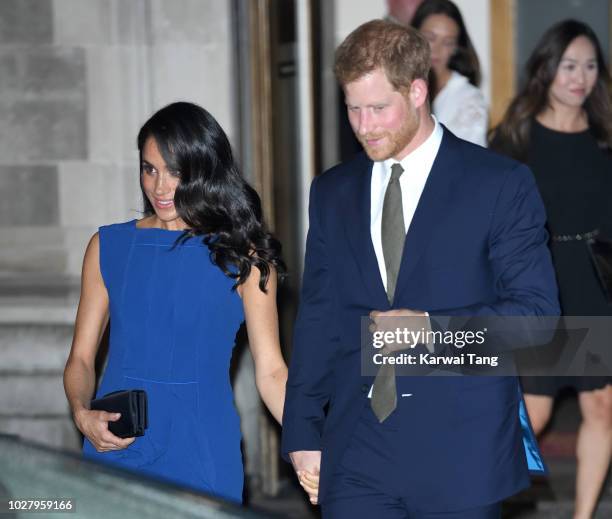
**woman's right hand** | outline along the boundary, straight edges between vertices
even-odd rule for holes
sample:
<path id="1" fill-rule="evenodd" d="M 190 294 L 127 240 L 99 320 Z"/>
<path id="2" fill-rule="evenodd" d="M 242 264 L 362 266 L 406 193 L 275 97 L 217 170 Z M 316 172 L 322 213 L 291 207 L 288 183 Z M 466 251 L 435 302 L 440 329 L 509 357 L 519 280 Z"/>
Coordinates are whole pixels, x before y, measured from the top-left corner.
<path id="1" fill-rule="evenodd" d="M 120 413 L 111 413 L 104 411 L 83 409 L 75 414 L 75 422 L 78 428 L 82 433 L 91 443 L 98 452 L 104 452 L 123 449 L 129 446 L 135 439 L 134 437 L 128 438 L 121 438 L 113 434 L 108 428 L 108 421 L 112 422 L 116 421 L 121 417 Z"/>

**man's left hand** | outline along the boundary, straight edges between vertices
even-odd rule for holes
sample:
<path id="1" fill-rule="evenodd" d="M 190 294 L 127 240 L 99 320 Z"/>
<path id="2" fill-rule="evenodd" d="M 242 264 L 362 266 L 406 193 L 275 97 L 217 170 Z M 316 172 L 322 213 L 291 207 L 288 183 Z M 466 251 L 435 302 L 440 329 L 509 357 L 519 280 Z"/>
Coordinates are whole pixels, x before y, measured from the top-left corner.
<path id="1" fill-rule="evenodd" d="M 431 354 L 434 350 L 433 343 L 427 340 L 428 334 L 431 330 L 430 318 L 428 313 L 421 310 L 407 309 L 397 309 L 384 312 L 373 310 L 369 315 L 372 322 L 369 329 L 373 333 L 377 331 L 395 333 L 397 329 L 411 331 L 415 333 L 422 331 L 426 339 L 423 343 Z M 416 344 L 394 343 L 386 343 L 383 352 L 389 353 L 416 346 Z"/>

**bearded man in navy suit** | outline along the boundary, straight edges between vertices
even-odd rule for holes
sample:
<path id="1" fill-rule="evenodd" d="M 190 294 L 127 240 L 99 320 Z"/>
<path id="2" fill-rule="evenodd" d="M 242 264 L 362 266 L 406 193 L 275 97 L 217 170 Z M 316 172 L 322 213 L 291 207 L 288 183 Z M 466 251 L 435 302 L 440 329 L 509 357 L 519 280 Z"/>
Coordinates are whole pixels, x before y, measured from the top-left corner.
<path id="1" fill-rule="evenodd" d="M 382 411 L 373 404 L 381 401 L 374 377 L 361 374 L 361 317 L 406 316 L 422 319 L 424 324 L 437 316 L 555 315 L 559 312 L 554 274 L 547 246 L 544 208 L 530 172 L 525 166 L 455 137 L 431 116 L 428 99 L 429 45 L 415 30 L 377 19 L 360 26 L 336 50 L 335 73 L 344 91 L 350 125 L 366 151 L 315 178 L 310 193 L 310 219 L 301 302 L 296 323 L 283 420 L 282 450 L 299 474 L 320 471 L 320 492 L 310 491 L 312 502 L 320 501 L 324 518 L 410 518 L 479 519 L 500 517 L 500 501 L 530 485 L 526 450 L 541 464 L 529 427 L 518 418 L 525 411 L 516 377 L 393 377 L 393 405 Z"/>

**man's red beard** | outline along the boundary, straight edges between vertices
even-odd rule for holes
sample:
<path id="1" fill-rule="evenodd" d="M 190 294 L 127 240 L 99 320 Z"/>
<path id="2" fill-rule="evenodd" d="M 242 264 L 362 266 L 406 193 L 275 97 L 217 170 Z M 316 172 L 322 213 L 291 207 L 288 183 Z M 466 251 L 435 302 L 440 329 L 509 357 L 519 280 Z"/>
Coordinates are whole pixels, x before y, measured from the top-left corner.
<path id="1" fill-rule="evenodd" d="M 419 125 L 418 117 L 407 121 L 395 132 L 384 132 L 380 134 L 369 134 L 365 136 L 357 136 L 359 140 L 370 159 L 377 161 L 383 161 L 398 155 L 412 140 L 418 131 Z M 375 140 L 377 139 L 385 139 L 386 141 L 383 145 L 370 147 L 367 143 L 368 140 Z"/>

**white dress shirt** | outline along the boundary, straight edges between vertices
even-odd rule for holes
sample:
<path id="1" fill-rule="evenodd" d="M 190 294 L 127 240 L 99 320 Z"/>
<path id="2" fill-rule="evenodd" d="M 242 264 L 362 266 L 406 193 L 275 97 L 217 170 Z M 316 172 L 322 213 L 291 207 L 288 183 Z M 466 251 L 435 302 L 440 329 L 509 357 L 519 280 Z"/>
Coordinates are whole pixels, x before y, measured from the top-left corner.
<path id="1" fill-rule="evenodd" d="M 443 130 L 433 114 L 434 128 L 430 136 L 416 149 L 399 162 L 404 170 L 399 180 L 402 194 L 402 201 L 405 230 L 406 234 L 409 228 L 428 177 L 440 147 L 443 135 Z M 385 193 L 391 174 L 391 166 L 398 161 L 392 159 L 381 162 L 374 162 L 372 170 L 371 183 L 371 213 L 370 217 L 371 229 L 371 236 L 383 284 L 386 291 L 387 281 L 386 268 L 383 254 L 381 233 L 382 213 Z M 368 392 L 368 399 L 372 398 L 373 384 Z M 412 393 L 398 395 L 404 397 L 412 396 Z"/>
<path id="2" fill-rule="evenodd" d="M 432 107 L 433 112 L 440 122 L 446 126 L 450 131 L 460 138 L 482 146 L 486 146 L 486 139 L 488 119 L 487 106 L 483 95 L 480 89 L 471 84 L 465 76 L 453 71 L 448 81 L 434 99 Z"/>
<path id="3" fill-rule="evenodd" d="M 405 231 L 408 231 L 426 182 L 442 141 L 443 131 L 436 118 L 432 116 L 435 126 L 430 136 L 419 147 L 404 158 L 400 163 L 404 171 L 399 180 L 402 194 L 402 200 Z M 398 161 L 392 159 L 381 162 L 374 162 L 372 170 L 371 183 L 371 213 L 370 217 L 371 229 L 371 237 L 376 255 L 383 284 L 386 290 L 387 277 L 382 245 L 381 228 L 383 205 L 386 190 L 391 174 L 391 166 Z"/>

